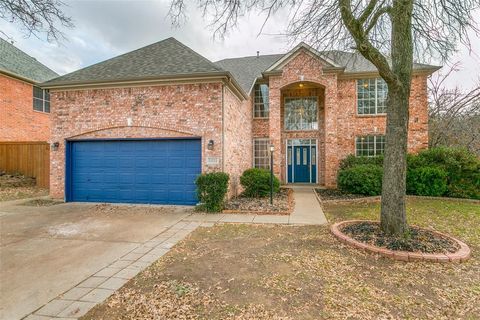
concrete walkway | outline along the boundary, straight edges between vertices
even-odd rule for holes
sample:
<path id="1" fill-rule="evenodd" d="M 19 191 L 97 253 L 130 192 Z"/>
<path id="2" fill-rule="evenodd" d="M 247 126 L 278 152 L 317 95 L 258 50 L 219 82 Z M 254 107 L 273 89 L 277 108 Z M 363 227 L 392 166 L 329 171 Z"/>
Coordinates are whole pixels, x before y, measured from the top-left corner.
<path id="1" fill-rule="evenodd" d="M 291 187 L 294 191 L 295 207 L 293 212 L 290 217 L 290 223 L 297 224 L 326 224 L 327 220 L 315 194 L 313 187 L 300 186 L 298 187 Z"/>
<path id="2" fill-rule="evenodd" d="M 291 187 L 294 191 L 295 207 L 292 215 L 266 215 L 244 214 L 209 214 L 195 213 L 183 219 L 183 221 L 207 222 L 218 223 L 244 223 L 263 224 L 267 223 L 278 224 L 309 225 L 319 225 L 326 224 L 327 220 L 311 186 L 293 186 Z"/>

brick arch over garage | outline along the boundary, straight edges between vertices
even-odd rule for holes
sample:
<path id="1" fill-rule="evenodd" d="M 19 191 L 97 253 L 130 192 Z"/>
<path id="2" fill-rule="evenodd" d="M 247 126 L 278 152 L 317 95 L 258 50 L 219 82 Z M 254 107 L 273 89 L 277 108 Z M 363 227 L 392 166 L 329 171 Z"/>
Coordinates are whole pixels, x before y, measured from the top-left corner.
<path id="1" fill-rule="evenodd" d="M 170 128 L 143 126 L 115 126 L 111 127 L 107 127 L 82 133 L 67 137 L 67 140 L 85 139 L 106 138 L 110 138 L 114 139 L 119 138 L 158 138 L 181 137 L 189 137 L 198 136 L 193 133 L 177 130 Z"/>

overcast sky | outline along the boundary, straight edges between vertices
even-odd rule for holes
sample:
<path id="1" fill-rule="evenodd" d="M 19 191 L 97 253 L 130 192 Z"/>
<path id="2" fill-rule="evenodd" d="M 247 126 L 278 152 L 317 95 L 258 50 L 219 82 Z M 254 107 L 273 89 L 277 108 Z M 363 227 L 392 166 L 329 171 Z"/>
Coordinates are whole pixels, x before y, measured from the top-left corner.
<path id="1" fill-rule="evenodd" d="M 287 52 L 293 45 L 282 34 L 286 25 L 287 16 L 283 12 L 271 17 L 263 33 L 258 35 L 265 17 L 255 14 L 242 18 L 237 28 L 230 31 L 224 39 L 213 39 L 212 30 L 208 24 L 196 10 L 194 5 L 190 5 L 188 12 L 188 20 L 178 28 L 173 28 L 167 15 L 169 0 L 145 1 L 136 0 L 130 1 L 105 0 L 101 1 L 67 0 L 68 7 L 64 11 L 74 19 L 75 28 L 65 30 L 67 39 L 58 44 L 33 37 L 25 38 L 17 25 L 0 20 L 0 29 L 14 39 L 14 45 L 40 61 L 61 75 L 169 37 L 174 37 L 212 61 L 228 57 L 255 55 L 257 50 L 262 54 Z M 469 88 L 478 83 L 480 71 L 480 42 L 478 38 L 473 38 L 473 53 L 463 47 L 459 47 L 459 52 L 451 58 L 452 62 L 461 61 L 462 70 L 456 73 L 450 78 L 448 85 Z"/>

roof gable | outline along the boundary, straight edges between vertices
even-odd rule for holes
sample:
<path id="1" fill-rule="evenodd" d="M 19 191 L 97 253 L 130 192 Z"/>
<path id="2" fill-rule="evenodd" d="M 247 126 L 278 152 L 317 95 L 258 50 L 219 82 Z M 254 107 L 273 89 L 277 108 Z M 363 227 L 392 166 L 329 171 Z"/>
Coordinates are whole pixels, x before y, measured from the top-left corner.
<path id="1" fill-rule="evenodd" d="M 252 56 L 237 58 L 231 58 L 218 61 L 215 64 L 231 73 L 246 93 L 250 93 L 251 90 L 257 78 L 262 78 L 262 72 L 268 68 L 285 55 L 283 54 L 276 54 L 272 55 L 266 55 Z"/>
<path id="2" fill-rule="evenodd" d="M 0 71 L 14 77 L 33 83 L 40 83 L 54 78 L 59 75 L 35 59 L 5 40 L 0 37 Z"/>
<path id="3" fill-rule="evenodd" d="M 163 77 L 215 73 L 225 72 L 224 70 L 185 45 L 173 38 L 169 38 L 155 43 L 124 54 L 90 66 L 57 78 L 51 81 L 45 83 L 42 85 L 58 85 L 98 83 L 133 80 L 152 79 Z"/>
<path id="4" fill-rule="evenodd" d="M 301 41 L 296 47 L 291 50 L 280 59 L 263 72 L 267 72 L 265 73 L 281 70 L 284 65 L 285 65 L 295 57 L 301 52 L 303 51 L 310 55 L 319 59 L 324 62 L 327 66 L 332 67 L 341 67 L 335 62 L 327 57 L 322 53 L 311 47 L 305 43 Z"/>

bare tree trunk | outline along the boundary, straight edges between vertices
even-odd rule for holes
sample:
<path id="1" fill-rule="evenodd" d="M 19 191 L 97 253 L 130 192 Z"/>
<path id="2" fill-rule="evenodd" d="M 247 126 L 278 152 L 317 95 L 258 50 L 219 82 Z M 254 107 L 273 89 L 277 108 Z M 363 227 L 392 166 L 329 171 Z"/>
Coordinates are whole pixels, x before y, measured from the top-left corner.
<path id="1" fill-rule="evenodd" d="M 409 101 L 413 59 L 413 45 L 411 27 L 413 0 L 395 0 L 393 6 L 391 15 L 392 19 L 392 36 L 391 45 L 392 71 L 397 77 L 397 81 L 387 81 L 388 88 L 386 142 L 382 188 L 381 215 L 381 227 L 384 232 L 391 235 L 403 236 L 408 229 L 406 214 L 405 192 L 406 188 L 406 162 L 409 112 Z"/>
<path id="2" fill-rule="evenodd" d="M 384 156 L 384 169 L 382 187 L 381 212 L 381 228 L 385 233 L 395 235 L 403 235 L 408 228 L 407 224 L 405 199 L 406 181 L 406 162 L 407 142 L 408 104 L 408 98 L 402 90 L 389 90 L 387 105 L 387 113 L 388 111 L 386 134 L 386 146 Z"/>

